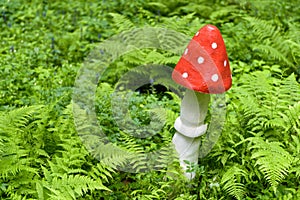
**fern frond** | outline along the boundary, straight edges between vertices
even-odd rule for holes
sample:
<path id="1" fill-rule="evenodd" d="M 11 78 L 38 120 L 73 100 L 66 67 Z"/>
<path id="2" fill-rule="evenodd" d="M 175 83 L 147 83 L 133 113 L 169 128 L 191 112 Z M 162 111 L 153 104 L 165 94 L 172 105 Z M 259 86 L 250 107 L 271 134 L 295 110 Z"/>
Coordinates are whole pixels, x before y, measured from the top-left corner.
<path id="1" fill-rule="evenodd" d="M 97 146 L 96 146 L 89 150 L 89 151 L 96 159 L 100 160 L 103 165 L 115 169 L 119 167 L 121 168 L 128 163 L 128 160 L 133 156 L 125 150 L 117 146 L 112 143 L 103 144 L 103 143 L 99 141 Z"/>
<path id="2" fill-rule="evenodd" d="M 247 16 L 247 17 L 243 18 L 248 21 L 252 27 L 253 32 L 258 36 L 258 39 L 262 41 L 271 37 L 278 38 L 276 37 L 280 37 L 281 42 L 283 39 L 280 35 L 280 29 L 271 24 L 267 21 L 252 17 Z"/>
<path id="3" fill-rule="evenodd" d="M 300 101 L 290 106 L 289 107 L 284 113 L 280 113 L 284 122 L 286 126 L 286 131 L 288 132 L 295 133 L 298 135 L 300 135 Z"/>
<path id="4" fill-rule="evenodd" d="M 10 131 L 14 132 L 17 130 L 22 130 L 17 128 L 24 128 L 29 121 L 32 116 L 42 107 L 40 106 L 30 106 L 28 107 L 24 107 L 12 110 L 10 112 L 6 113 L 0 114 L 0 121 L 1 119 L 0 127 L 0 131 L 3 132 L 10 132 Z"/>
<path id="5" fill-rule="evenodd" d="M 154 114 L 154 115 L 158 117 L 159 121 L 164 122 L 165 124 L 165 126 L 172 127 L 174 124 L 174 122 L 178 116 L 178 113 L 176 113 L 173 111 L 169 109 L 152 109 L 150 112 Z"/>
<path id="6" fill-rule="evenodd" d="M 287 142 L 289 147 L 290 151 L 294 157 L 294 159 L 292 165 L 293 165 L 290 170 L 291 173 L 295 173 L 296 177 L 299 178 L 300 178 L 300 134 L 298 133 L 295 135 L 291 135 L 292 140 Z"/>
<path id="7" fill-rule="evenodd" d="M 121 131 L 120 134 L 120 140 L 123 142 L 120 144 L 120 148 L 124 149 L 127 153 L 129 159 L 127 160 L 131 163 L 126 163 L 130 165 L 129 166 L 125 166 L 125 171 L 138 172 L 142 172 L 148 169 L 147 166 L 150 164 L 148 163 L 147 162 L 146 153 L 144 149 L 143 145 L 137 143 L 135 137 L 129 135 Z"/>
<path id="8" fill-rule="evenodd" d="M 293 165 L 290 170 L 291 173 L 295 173 L 295 175 L 299 180 L 300 176 L 300 159 L 298 155 L 300 154 L 298 153 L 297 155 L 298 157 L 294 159 Z M 299 143 L 299 139 L 297 145 L 298 145 L 298 149 L 300 145 Z"/>
<path id="9" fill-rule="evenodd" d="M 129 30 L 133 28 L 135 26 L 133 22 L 132 22 L 126 17 L 120 14 L 116 13 L 110 13 L 109 15 L 111 16 L 114 23 L 118 28 L 118 32 L 123 32 L 121 31 Z"/>
<path id="10" fill-rule="evenodd" d="M 285 114 L 289 106 L 300 100 L 300 86 L 297 82 L 294 75 L 292 74 L 288 77 L 284 79 L 280 80 L 272 77 L 270 71 L 263 71 L 261 72 L 254 72 L 250 75 L 246 74 L 241 77 L 241 84 L 237 90 L 239 94 L 239 100 L 243 106 L 238 110 L 242 110 L 243 118 L 242 122 L 251 132 L 262 133 L 266 131 L 274 130 L 274 132 L 278 132 L 279 135 L 281 131 L 285 131 L 288 124 L 282 118 Z M 259 86 L 254 85 L 253 83 L 259 83 Z"/>
<path id="11" fill-rule="evenodd" d="M 23 172 L 30 172 L 36 174 L 38 174 L 38 169 L 35 168 L 30 166 L 30 162 L 31 164 L 33 160 L 32 158 L 28 158 L 28 150 L 14 149 L 17 150 L 14 154 L 5 155 L 1 155 L 0 158 L 0 177 L 6 178 L 12 175 L 12 176 L 16 176 L 18 173 Z M 11 148 L 11 146 L 7 146 L 7 148 Z"/>
<path id="12" fill-rule="evenodd" d="M 256 160 L 255 165 L 259 167 L 259 170 L 263 173 L 265 178 L 271 185 L 274 191 L 276 191 L 278 184 L 286 177 L 289 172 L 289 170 L 293 161 L 293 157 L 286 150 L 282 148 L 282 143 L 278 142 L 268 142 L 259 137 L 254 137 L 246 139 L 254 143 L 248 150 L 255 150 L 252 154 L 251 158 Z"/>
<path id="13" fill-rule="evenodd" d="M 250 22 L 251 32 L 255 37 L 259 43 L 254 42 L 251 46 L 254 51 L 258 50 L 264 54 L 266 58 L 272 58 L 279 61 L 297 71 L 297 67 L 295 65 L 296 61 L 295 57 L 299 56 L 299 53 L 295 53 L 300 48 L 296 45 L 291 45 L 292 41 L 291 38 L 285 36 L 279 28 L 267 21 L 251 17 L 246 17 L 244 18 L 249 24 Z M 293 55 L 293 57 L 290 56 Z"/>
<path id="14" fill-rule="evenodd" d="M 234 197 L 239 200 L 242 199 L 245 194 L 245 188 L 244 184 L 240 183 L 240 178 L 246 176 L 246 172 L 242 169 L 236 166 L 233 166 L 227 170 L 223 175 L 221 181 L 222 188 L 230 195 Z"/>
<path id="15" fill-rule="evenodd" d="M 187 14 L 180 18 L 178 18 L 178 16 L 171 17 L 162 19 L 164 24 L 165 24 L 166 28 L 173 29 L 171 30 L 176 30 L 179 32 L 192 36 L 201 26 L 201 24 L 199 24 L 199 18 L 195 16 L 195 12 L 191 11 L 193 12 L 187 12 L 190 14 Z M 203 9 L 207 8 L 209 6 L 202 6 Z M 188 41 L 186 41 L 187 43 L 188 45 Z M 189 26 L 186 25 L 189 24 Z M 176 12 L 175 10 L 174 13 Z M 193 7 L 192 5 L 191 7 Z M 172 16 L 172 13 L 171 14 Z"/>
<path id="16" fill-rule="evenodd" d="M 23 140 L 23 136 L 18 133 L 22 132 L 34 114 L 37 113 L 41 106 L 33 106 L 29 107 L 25 107 L 12 110 L 12 111 L 0 113 L 0 141 L 3 141 L 2 145 L 0 145 L 0 177 L 9 177 L 10 175 L 15 176 L 22 171 L 25 172 L 31 172 L 37 175 L 37 170 L 32 165 L 34 158 L 29 156 L 30 152 L 28 149 L 24 148 L 22 142 L 27 143 Z"/>
<path id="17" fill-rule="evenodd" d="M 104 186 L 99 178 L 95 179 L 90 178 L 90 177 L 77 174 L 78 175 L 72 175 L 62 174 L 62 176 L 58 176 L 45 168 L 46 167 L 41 167 L 44 175 L 43 179 L 36 182 L 36 187 L 38 190 L 37 195 L 42 196 L 46 199 L 76 199 L 80 197 L 89 192 L 93 192 L 95 190 L 100 190 L 111 191 L 106 187 Z"/>
<path id="18" fill-rule="evenodd" d="M 155 168 L 158 169 L 166 169 L 166 167 L 168 167 L 172 164 L 178 161 L 178 154 L 174 148 L 174 146 L 172 145 L 170 145 L 171 141 L 169 143 L 169 145 L 164 146 L 152 155 L 153 158 L 157 160 L 156 161 Z"/>
<path id="19" fill-rule="evenodd" d="M 265 55 L 269 55 L 269 58 L 273 58 L 273 59 L 281 61 L 285 63 L 286 65 L 294 67 L 292 66 L 294 66 L 292 62 L 288 59 L 285 53 L 282 52 L 284 51 L 280 49 L 271 45 L 271 43 L 266 43 L 268 44 L 256 44 L 253 48 L 254 51 L 259 51 L 265 54 Z"/>
<path id="20" fill-rule="evenodd" d="M 277 92 L 278 100 L 277 100 L 279 104 L 278 107 L 280 109 L 286 109 L 287 107 L 288 106 L 295 103 L 296 102 L 300 101 L 300 84 L 298 83 L 294 74 L 291 74 L 290 76 L 280 82 L 282 82 L 279 87 Z"/>
<path id="21" fill-rule="evenodd" d="M 228 15 L 234 15 L 235 13 L 239 13 L 240 11 L 240 10 L 237 6 L 233 5 L 231 6 L 222 7 L 218 9 L 211 13 L 210 18 L 215 20 L 219 18 L 221 18 Z"/>
<path id="22" fill-rule="evenodd" d="M 113 168 L 105 166 L 105 164 L 103 164 L 100 160 L 100 163 L 96 163 L 98 164 L 92 166 L 92 168 L 89 173 L 90 176 L 95 179 L 100 178 L 104 183 L 104 181 L 108 182 L 109 180 L 109 178 L 113 178 L 112 175 L 112 174 L 116 172 Z"/>

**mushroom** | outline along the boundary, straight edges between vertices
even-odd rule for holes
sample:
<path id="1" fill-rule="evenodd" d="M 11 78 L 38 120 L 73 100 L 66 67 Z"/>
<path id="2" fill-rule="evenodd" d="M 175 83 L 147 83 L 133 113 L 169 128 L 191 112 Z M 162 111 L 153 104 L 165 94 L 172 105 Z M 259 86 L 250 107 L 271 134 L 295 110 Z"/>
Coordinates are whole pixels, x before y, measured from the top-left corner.
<path id="1" fill-rule="evenodd" d="M 201 135 L 205 134 L 208 126 L 204 122 L 207 112 L 210 99 L 210 94 L 220 94 L 230 89 L 232 82 L 230 67 L 225 45 L 221 34 L 218 28 L 212 25 L 204 25 L 194 36 L 188 45 L 176 66 L 172 74 L 172 79 L 177 83 L 183 86 L 187 89 L 181 103 L 180 115 L 176 120 L 174 125 L 176 132 L 172 140 L 179 157 L 180 164 L 185 172 L 185 176 L 190 180 L 195 177 L 195 172 L 191 170 L 188 170 L 188 165 L 196 165 L 198 162 L 200 142 L 201 142 Z"/>

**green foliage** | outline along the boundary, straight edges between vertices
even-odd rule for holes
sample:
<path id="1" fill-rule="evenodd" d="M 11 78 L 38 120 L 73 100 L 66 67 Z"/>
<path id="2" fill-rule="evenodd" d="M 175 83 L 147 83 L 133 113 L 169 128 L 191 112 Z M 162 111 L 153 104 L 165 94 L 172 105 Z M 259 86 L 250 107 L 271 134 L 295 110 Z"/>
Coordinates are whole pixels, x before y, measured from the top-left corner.
<path id="1" fill-rule="evenodd" d="M 292 105 L 298 102 L 300 98 L 299 88 L 299 84 L 297 83 L 293 74 L 287 78 L 283 80 L 278 79 L 271 77 L 270 72 L 266 71 L 261 72 L 255 72 L 250 75 L 252 76 L 246 75 L 242 76 L 240 80 L 243 80 L 243 85 L 236 89 L 236 93 L 239 93 L 238 102 L 245 106 L 242 107 L 243 111 L 243 122 L 248 131 L 258 134 L 263 133 L 268 135 L 268 133 L 282 137 L 283 136 L 281 131 L 285 130 L 287 124 L 285 120 L 282 120 L 282 117 L 288 106 Z M 258 87 L 252 83 L 259 83 L 259 87 Z M 254 95 L 247 95 L 252 94 Z"/>
<path id="2" fill-rule="evenodd" d="M 299 139 L 298 128 L 299 114 L 297 111 L 300 97 L 300 88 L 293 74 L 283 79 L 278 72 L 271 74 L 269 70 L 265 70 L 242 75 L 239 80 L 240 85 L 231 91 L 236 95 L 231 95 L 231 104 L 228 110 L 228 122 L 222 136 L 223 140 L 217 150 L 211 156 L 219 156 L 221 151 L 223 156 L 217 158 L 224 166 L 230 166 L 237 162 L 243 165 L 247 169 L 252 169 L 245 174 L 245 178 L 241 184 L 247 186 L 241 190 L 246 193 L 257 183 L 263 187 L 262 178 L 264 177 L 270 185 L 272 189 L 277 196 L 284 195 L 280 184 L 285 178 L 289 177 L 290 183 L 289 187 L 294 188 L 292 183 L 298 179 L 293 173 L 298 171 L 298 155 L 296 155 L 297 143 Z M 225 188 L 234 188 L 235 184 L 229 181 Z M 228 189 L 227 192 L 232 195 L 235 194 L 238 199 L 242 197 Z M 244 184 L 247 179 L 248 185 Z"/>
<path id="3" fill-rule="evenodd" d="M 245 186 L 237 181 L 241 178 L 240 177 L 246 176 L 246 172 L 236 166 L 232 166 L 231 168 L 226 171 L 223 175 L 221 181 L 222 186 L 223 184 L 223 189 L 230 195 L 231 195 L 237 199 L 243 199 L 243 198 L 245 191 Z"/>
<path id="4" fill-rule="evenodd" d="M 60 1 L 16 0 L 12 1 L 0 1 L 0 69 L 0 199 L 224 199 L 299 199 L 300 159 L 300 87 L 299 83 L 300 67 L 300 42 L 299 27 L 300 5 L 297 0 L 269 1 L 245 0 L 213 1 L 179 0 L 96 1 L 92 0 Z M 226 94 L 226 122 L 220 138 L 210 153 L 199 161 L 199 165 L 191 166 L 191 170 L 196 172 L 196 178 L 189 182 L 185 180 L 173 149 L 169 146 L 174 132 L 173 124 L 180 111 L 180 88 L 173 85 L 171 80 L 150 69 L 156 65 L 175 66 L 187 42 L 200 27 L 209 23 L 220 28 L 225 41 L 233 75 L 233 87 Z M 81 65 L 93 50 L 108 52 L 119 52 L 118 43 L 103 42 L 117 34 L 122 34 L 135 28 L 146 28 L 151 31 L 136 36 L 134 47 L 140 45 L 149 46 L 143 49 L 129 48 L 113 62 L 100 74 L 95 97 L 95 108 L 98 125 L 106 137 L 79 137 L 78 133 L 87 136 L 94 127 L 88 125 L 88 111 L 71 101 L 75 78 Z M 132 89 L 126 81 L 134 76 L 150 81 L 147 87 Z M 164 35 L 163 31 L 155 32 L 153 28 L 167 28 L 181 34 Z M 78 112 L 75 125 L 71 106 Z M 150 44 L 145 44 L 144 36 L 155 41 Z M 177 49 L 167 49 L 173 43 L 179 44 Z M 166 87 L 160 87 L 158 83 L 167 83 Z M 130 90 L 121 91 L 122 86 Z M 137 173 L 128 173 L 133 169 Z M 212 122 L 208 116 L 207 123 Z"/>
<path id="5" fill-rule="evenodd" d="M 155 93 L 151 94 L 140 94 L 136 92 L 127 91 L 125 97 L 121 96 L 125 92 L 117 93 L 108 85 L 103 83 L 99 85 L 97 92 L 97 110 L 100 126 L 111 142 L 117 143 L 119 147 L 126 151 L 120 154 L 118 160 L 124 154 L 130 157 L 130 167 L 138 171 L 144 171 L 149 168 L 166 166 L 173 158 L 169 144 L 171 141 L 172 134 L 174 133 L 173 124 L 178 115 L 178 102 L 172 101 L 164 95 L 160 100 L 160 95 Z M 108 124 L 114 124 L 111 128 L 107 129 Z M 148 137 L 151 137 L 151 140 L 144 140 Z M 158 150 L 160 153 L 150 153 Z M 122 99 L 116 99 L 116 96 Z M 107 158 L 112 156 L 106 155 Z M 176 95 L 172 95 L 175 99 Z M 144 155 L 148 153 L 148 157 Z M 103 154 L 103 152 L 98 153 Z"/>
<path id="6" fill-rule="evenodd" d="M 254 137 L 249 139 L 249 141 L 254 143 L 249 150 L 255 149 L 253 153 L 251 158 L 256 160 L 255 166 L 259 165 L 259 169 L 264 175 L 275 191 L 278 185 L 282 180 L 288 173 L 293 161 L 293 157 L 287 151 L 282 148 L 282 142 L 266 142 L 260 137 Z"/>
<path id="7" fill-rule="evenodd" d="M 55 117 L 51 106 L 33 106 L 16 109 L 8 112 L 2 112 L 0 116 L 1 120 L 0 131 L 1 135 L 0 156 L 0 169 L 1 190 L 0 194 L 2 199 L 15 199 L 28 198 L 51 199 L 75 199 L 88 193 L 97 190 L 109 190 L 107 187 L 103 186 L 102 182 L 109 179 L 114 171 L 104 165 L 91 165 L 92 161 L 88 153 L 83 147 L 75 132 L 72 118 L 69 118 L 70 114 L 70 109 L 68 108 L 64 111 L 64 115 Z"/>
<path id="8" fill-rule="evenodd" d="M 254 52 L 259 52 L 259 56 L 273 58 L 279 62 L 284 66 L 288 66 L 295 72 L 299 72 L 299 54 L 298 54 L 300 46 L 295 39 L 299 36 L 293 29 L 294 25 L 293 23 L 289 24 L 288 31 L 283 32 L 281 29 L 286 28 L 284 27 L 274 26 L 269 22 L 257 19 L 257 18 L 248 17 L 244 19 L 246 19 L 250 25 L 249 28 L 252 34 L 258 41 L 263 41 L 260 43 L 252 43 L 250 47 L 251 47 Z"/>

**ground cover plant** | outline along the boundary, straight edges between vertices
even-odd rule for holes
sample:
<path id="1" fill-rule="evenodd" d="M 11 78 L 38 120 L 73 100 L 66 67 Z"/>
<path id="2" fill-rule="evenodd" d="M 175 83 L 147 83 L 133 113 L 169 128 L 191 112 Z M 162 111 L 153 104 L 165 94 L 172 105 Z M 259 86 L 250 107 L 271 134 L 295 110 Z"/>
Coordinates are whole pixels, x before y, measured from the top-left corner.
<path id="1" fill-rule="evenodd" d="M 300 199 L 300 46 L 300 6 L 297 0 L 269 1 L 204 0 L 196 1 L 163 0 L 151 1 L 147 0 L 129 1 L 89 1 L 77 0 L 73 1 L 3 0 L 0 4 L 0 96 L 0 199 L 7 199 L 271 199 Z M 225 40 L 233 76 L 233 87 L 226 94 L 226 120 L 219 140 L 206 157 L 200 159 L 198 166 L 191 166 L 191 170 L 197 171 L 196 178 L 190 182 L 185 181 L 175 157 L 165 148 L 171 141 L 174 131 L 173 124 L 179 113 L 180 97 L 174 90 L 158 85 L 154 82 L 133 92 L 129 100 L 129 115 L 132 121 L 128 129 L 124 130 L 116 118 L 122 118 L 112 111 L 114 93 L 124 73 L 136 69 L 135 73 L 142 74 L 140 67 L 150 63 L 174 67 L 181 55 L 158 49 L 138 49 L 121 56 L 108 66 L 105 72 L 97 82 L 95 98 L 95 107 L 98 123 L 111 143 L 91 153 L 83 143 L 74 120 L 74 103 L 72 98 L 76 77 L 85 60 L 100 43 L 116 35 L 135 28 L 152 27 L 174 30 L 191 38 L 196 31 L 205 24 L 214 24 L 220 29 Z M 131 155 L 142 155 L 162 148 L 162 155 L 156 159 L 165 167 L 154 170 L 143 172 L 144 167 L 148 162 L 136 156 L 132 165 L 140 173 L 130 173 L 119 169 Z M 151 121 L 157 125 L 163 124 L 161 130 L 153 136 L 145 139 L 136 136 L 146 131 Z M 131 125 L 138 126 L 134 136 L 129 134 Z M 88 110 L 80 110 L 83 124 Z M 156 110 L 157 106 L 164 107 L 163 112 Z M 115 152 L 114 145 L 120 147 L 121 151 Z"/>

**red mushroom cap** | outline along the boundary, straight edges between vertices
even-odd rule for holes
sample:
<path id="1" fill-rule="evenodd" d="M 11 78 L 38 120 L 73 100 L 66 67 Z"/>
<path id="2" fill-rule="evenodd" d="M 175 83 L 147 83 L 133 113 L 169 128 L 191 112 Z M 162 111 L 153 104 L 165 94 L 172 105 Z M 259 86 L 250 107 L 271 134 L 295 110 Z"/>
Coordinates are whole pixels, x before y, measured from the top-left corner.
<path id="1" fill-rule="evenodd" d="M 173 80 L 179 84 L 189 89 L 204 93 L 215 94 L 222 93 L 230 89 L 232 82 L 231 72 L 228 58 L 224 41 L 220 32 L 218 28 L 212 25 L 206 25 L 199 30 L 192 39 L 188 45 L 179 61 L 176 66 L 172 74 Z"/>

